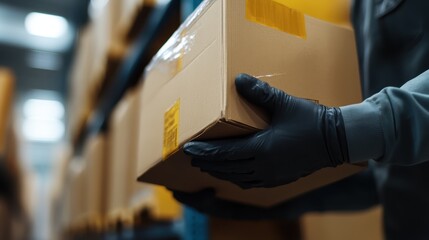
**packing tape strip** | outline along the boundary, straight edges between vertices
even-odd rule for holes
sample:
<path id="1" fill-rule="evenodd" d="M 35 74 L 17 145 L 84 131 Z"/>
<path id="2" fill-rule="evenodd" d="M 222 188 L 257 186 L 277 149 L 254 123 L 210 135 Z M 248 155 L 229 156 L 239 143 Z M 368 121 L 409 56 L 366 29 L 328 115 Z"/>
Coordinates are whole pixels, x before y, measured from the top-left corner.
<path id="1" fill-rule="evenodd" d="M 168 157 L 178 149 L 179 143 L 178 137 L 179 131 L 180 109 L 180 99 L 178 99 L 173 105 L 173 106 L 166 111 L 164 115 L 164 131 L 163 148 L 162 157 L 163 155 L 163 160 L 167 159 Z"/>
<path id="2" fill-rule="evenodd" d="M 304 14 L 298 11 L 272 0 L 246 0 L 246 18 L 250 21 L 282 31 L 305 39 L 307 35 L 306 34 L 305 18 Z"/>
<path id="3" fill-rule="evenodd" d="M 178 53 L 176 54 L 178 54 L 176 62 L 176 66 L 174 75 L 176 75 L 183 70 L 184 65 L 183 60 L 184 55 L 187 53 L 187 48 L 185 47 L 181 47 Z M 188 44 L 192 44 L 186 40 L 187 34 L 187 33 L 186 29 L 184 29 L 180 36 L 180 42 L 185 42 L 184 46 L 188 46 Z"/>

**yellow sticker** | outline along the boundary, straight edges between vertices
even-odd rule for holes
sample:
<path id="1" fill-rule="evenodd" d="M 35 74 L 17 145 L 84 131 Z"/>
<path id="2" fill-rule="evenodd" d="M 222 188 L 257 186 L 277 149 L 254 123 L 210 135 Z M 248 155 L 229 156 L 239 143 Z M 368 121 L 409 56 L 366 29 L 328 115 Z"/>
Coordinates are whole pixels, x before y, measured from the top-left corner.
<path id="1" fill-rule="evenodd" d="M 304 14 L 298 11 L 288 7 L 282 4 L 272 0 L 246 0 L 246 18 L 251 21 L 291 34 L 295 35 L 302 38 L 306 38 L 306 33 L 305 18 Z"/>
<path id="2" fill-rule="evenodd" d="M 163 151 L 162 155 L 164 160 L 170 155 L 177 150 L 179 145 L 178 138 L 178 134 L 180 115 L 180 99 L 175 102 L 173 106 L 165 112 L 164 117 L 164 132 L 163 147 Z"/>
<path id="3" fill-rule="evenodd" d="M 272 0 L 278 3 L 291 8 L 299 11 L 307 15 L 312 16 L 318 19 L 345 26 L 350 26 L 350 1 L 340 0 Z"/>

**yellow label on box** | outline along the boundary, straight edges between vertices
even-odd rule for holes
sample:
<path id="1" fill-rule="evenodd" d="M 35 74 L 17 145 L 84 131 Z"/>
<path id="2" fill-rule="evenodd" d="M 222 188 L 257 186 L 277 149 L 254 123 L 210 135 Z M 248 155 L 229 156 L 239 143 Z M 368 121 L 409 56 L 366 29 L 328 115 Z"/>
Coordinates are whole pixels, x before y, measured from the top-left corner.
<path id="1" fill-rule="evenodd" d="M 246 18 L 251 21 L 291 34 L 295 35 L 302 38 L 306 38 L 306 33 L 305 18 L 304 14 L 294 9 L 288 7 L 282 4 L 272 0 L 246 0 Z"/>
<path id="2" fill-rule="evenodd" d="M 351 0 L 273 0 L 273 1 L 283 5 L 301 12 L 307 15 L 336 24 L 339 24 L 345 26 L 350 26 L 350 16 Z"/>
<path id="3" fill-rule="evenodd" d="M 178 140 L 178 134 L 180 115 L 180 99 L 175 102 L 173 106 L 165 112 L 164 119 L 164 134 L 163 147 L 163 151 L 162 155 L 164 160 L 170 155 L 177 150 L 179 145 Z"/>

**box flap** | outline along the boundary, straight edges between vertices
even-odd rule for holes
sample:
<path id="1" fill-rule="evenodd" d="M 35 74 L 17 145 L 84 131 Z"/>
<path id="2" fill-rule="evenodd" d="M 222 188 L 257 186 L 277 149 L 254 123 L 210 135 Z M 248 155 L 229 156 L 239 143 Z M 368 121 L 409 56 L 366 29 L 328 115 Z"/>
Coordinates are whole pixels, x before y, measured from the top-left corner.
<path id="1" fill-rule="evenodd" d="M 200 171 L 199 168 L 191 167 L 190 158 L 185 155 L 181 149 L 169 157 L 168 161 L 163 161 L 155 163 L 137 179 L 140 181 L 168 186 L 173 182 L 174 182 L 176 189 L 187 191 L 197 191 L 202 189 L 206 186 L 211 186 L 216 185 L 218 180 Z M 202 140 L 215 139 L 221 137 L 233 137 L 251 134 L 255 130 L 249 128 L 236 125 L 226 122 L 223 120 L 218 120 L 204 129 L 194 137 L 197 139 Z M 199 179 L 196 184 L 195 179 Z"/>

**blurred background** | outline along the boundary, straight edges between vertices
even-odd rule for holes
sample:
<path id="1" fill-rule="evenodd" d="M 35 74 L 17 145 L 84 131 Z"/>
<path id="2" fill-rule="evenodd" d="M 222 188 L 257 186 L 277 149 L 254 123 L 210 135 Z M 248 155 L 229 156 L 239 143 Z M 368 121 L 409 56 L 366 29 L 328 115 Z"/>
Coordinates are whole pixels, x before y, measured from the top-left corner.
<path id="1" fill-rule="evenodd" d="M 176 202 L 164 188 L 134 183 L 135 156 L 129 154 L 137 148 L 135 132 L 129 126 L 137 122 L 137 93 L 144 68 L 182 22 L 200 4 L 201 0 L 16 0 L 0 0 L 0 235 L 0 239 L 199 239 L 331 239 L 381 239 L 380 209 L 357 214 L 311 215 L 298 222 L 278 221 L 240 222 L 210 218 Z M 366 230 L 353 238 L 347 233 L 357 225 Z M 333 231 L 341 225 L 344 233 Z M 125 165 L 123 159 L 134 159 Z M 250 229 L 246 233 L 238 229 Z M 114 156 L 108 161 L 106 156 Z"/>
<path id="2" fill-rule="evenodd" d="M 2 97 L 6 96 L 5 92 L 14 90 L 13 100 L 10 112 L 2 110 L 0 117 L 4 121 L 10 113 L 9 128 L 6 138 L 7 149 L 9 156 L 15 151 L 13 159 L 8 160 L 9 165 L 14 165 L 14 170 L 12 174 L 4 174 L 10 178 L 1 183 L 3 188 L 15 188 L 15 193 L 9 190 L 8 198 L 20 199 L 20 203 L 12 209 L 6 206 L 2 211 L 19 211 L 18 216 L 5 227 L 3 232 L 10 231 L 0 238 L 5 239 L 23 238 L 28 239 L 48 239 L 51 234 L 50 215 L 50 197 L 58 155 L 64 147 L 69 134 L 66 129 L 68 116 L 68 81 L 70 73 L 70 68 L 79 35 L 78 30 L 88 22 L 89 16 L 88 11 L 89 1 L 81 1 L 67 0 L 62 1 L 48 0 L 33 1 L 21 0 L 1 0 L 0 5 L 0 56 L 1 76 L 6 79 L 0 79 Z M 2 222 L 13 219 L 2 214 Z"/>

